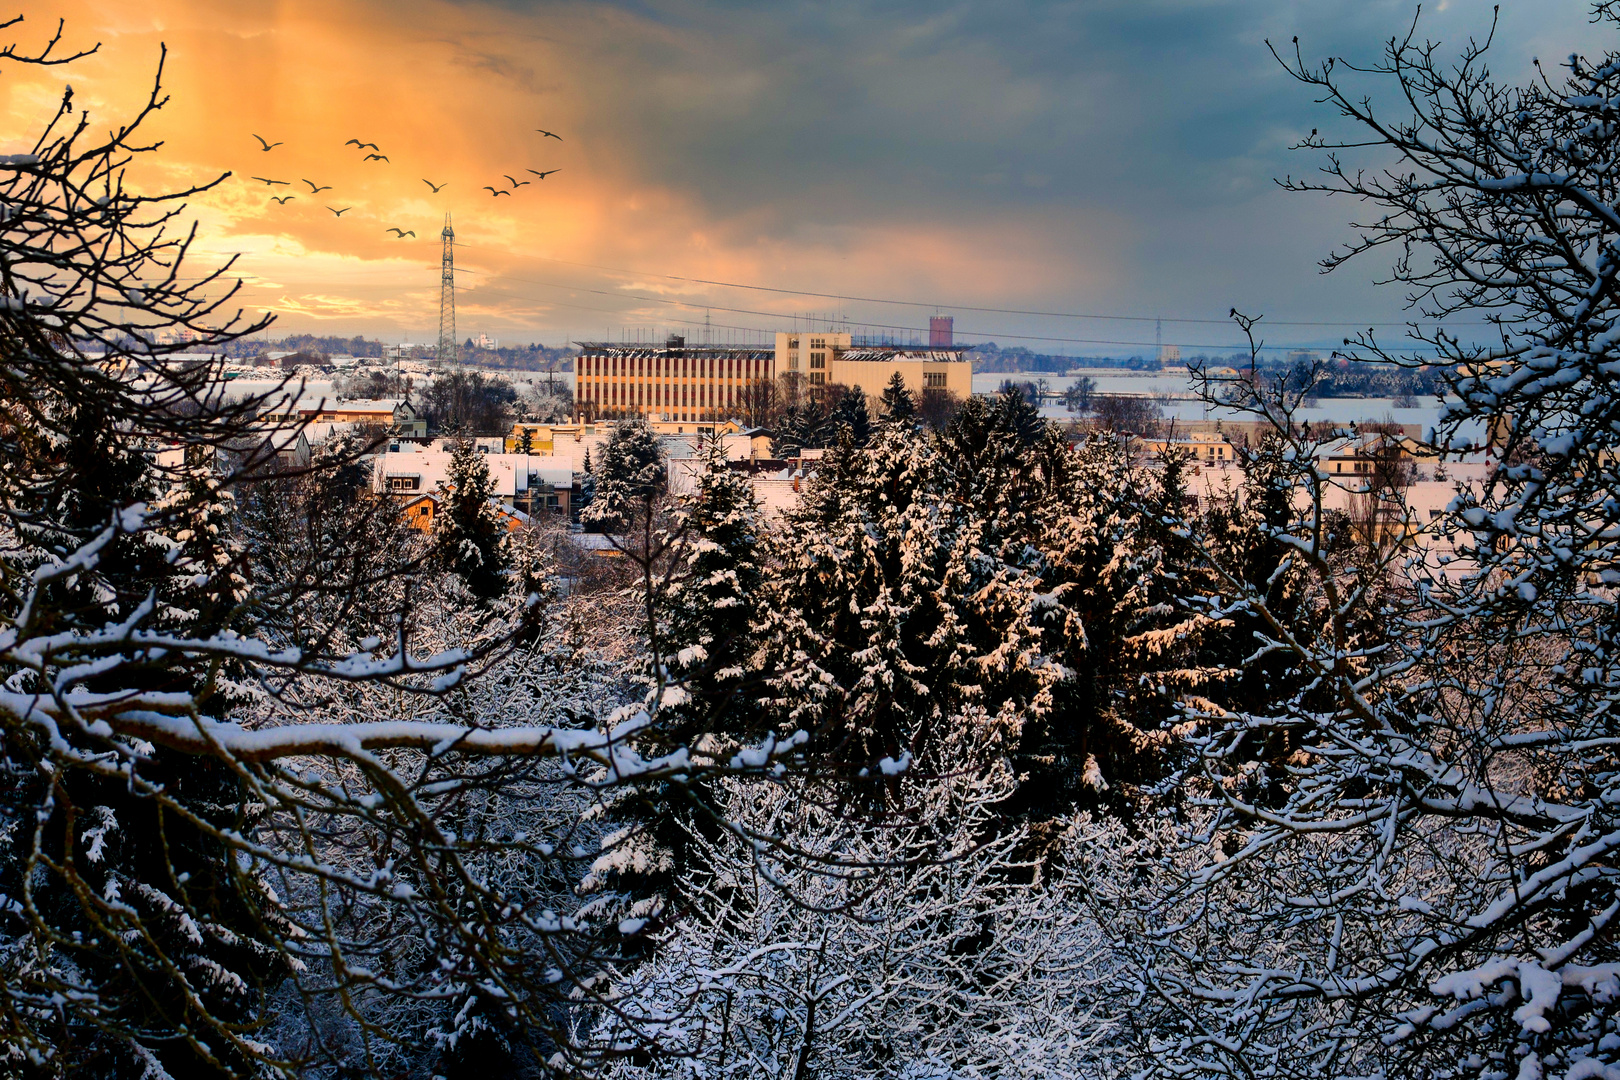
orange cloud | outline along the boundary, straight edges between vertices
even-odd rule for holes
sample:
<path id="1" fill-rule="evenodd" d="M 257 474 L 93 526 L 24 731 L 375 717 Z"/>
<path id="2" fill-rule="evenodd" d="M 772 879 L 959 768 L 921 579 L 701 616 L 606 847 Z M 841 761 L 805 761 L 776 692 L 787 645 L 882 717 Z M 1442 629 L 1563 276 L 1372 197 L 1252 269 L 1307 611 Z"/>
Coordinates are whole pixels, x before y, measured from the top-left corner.
<path id="1" fill-rule="evenodd" d="M 612 62 L 625 39 L 655 51 L 697 48 L 682 32 L 604 7 L 560 4 L 525 13 L 490 5 L 419 0 L 63 0 L 25 2 L 21 41 L 35 41 L 64 16 L 70 45 L 101 41 L 101 53 L 68 69 L 7 69 L 0 76 L 0 145 L 15 146 L 53 108 L 66 81 L 97 123 L 117 123 L 141 103 L 164 43 L 170 51 L 163 84 L 171 99 L 151 128 L 165 145 L 133 178 L 147 188 L 198 183 L 232 174 L 192 203 L 202 227 L 201 258 L 238 256 L 245 305 L 278 312 L 280 328 L 416 335 L 437 327 L 440 228 L 453 213 L 463 276 L 461 328 L 550 341 L 563 331 L 702 322 L 704 303 L 782 313 L 834 302 L 682 286 L 661 279 L 633 280 L 545 260 L 641 268 L 691 277 L 792 284 L 830 292 L 965 296 L 996 303 L 1049 286 L 1054 277 L 1073 287 L 1101 284 L 1101 273 L 1074 255 L 1077 243 L 1113 243 L 1107 224 L 1084 237 L 1054 209 L 1025 209 L 940 225 L 922 219 L 875 227 L 812 219 L 788 200 L 727 208 L 647 162 L 633 129 L 618 130 L 612 112 L 627 80 L 668 79 L 661 91 L 714 111 L 718 121 L 760 89 L 758 76 L 742 71 L 706 82 Z M 771 317 L 716 313 L 715 321 L 765 327 Z M 389 161 L 367 161 L 349 139 L 376 143 Z M 686 301 L 691 308 L 628 299 L 626 293 Z M 511 195 L 493 196 L 483 187 L 510 188 L 507 175 L 526 182 Z M 561 170 L 542 182 L 525 170 Z M 283 144 L 261 152 L 254 135 Z M 415 231 L 400 240 L 388 228 Z"/>

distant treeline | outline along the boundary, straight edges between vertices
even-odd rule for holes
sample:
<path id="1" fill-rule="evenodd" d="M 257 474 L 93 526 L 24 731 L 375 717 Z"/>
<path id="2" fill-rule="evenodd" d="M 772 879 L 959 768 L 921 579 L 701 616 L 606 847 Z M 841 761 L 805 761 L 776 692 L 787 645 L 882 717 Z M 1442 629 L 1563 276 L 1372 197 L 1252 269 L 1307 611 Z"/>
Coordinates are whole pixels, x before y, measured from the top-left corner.
<path id="1" fill-rule="evenodd" d="M 1432 367 L 1410 369 L 1389 364 L 1338 360 L 1326 362 L 1319 374 L 1314 392 L 1317 397 L 1411 397 L 1416 398 L 1432 396 L 1443 388 L 1443 369 Z M 1307 366 L 1303 361 L 1297 361 L 1287 366 L 1291 375 L 1303 375 Z M 1284 368 L 1280 364 L 1267 367 Z"/>
<path id="2" fill-rule="evenodd" d="M 1389 397 L 1394 398 L 1431 396 L 1443 387 L 1443 370 L 1438 368 L 1411 369 L 1383 363 L 1335 359 L 1322 362 L 1314 390 L 1316 397 Z M 1159 360 L 1135 355 L 1127 358 L 1089 357 L 1036 353 L 1022 346 L 1000 349 L 993 342 L 973 348 L 967 355 L 978 373 L 1062 373 L 1076 369 L 1113 368 L 1136 371 L 1163 371 Z M 1312 361 L 1298 357 L 1260 360 L 1259 370 L 1271 376 L 1289 375 L 1297 379 L 1306 374 Z M 1227 366 L 1246 370 L 1251 360 L 1246 352 L 1221 356 L 1195 355 L 1181 362 L 1190 368 Z"/>
<path id="3" fill-rule="evenodd" d="M 461 349 L 461 361 L 466 364 L 489 368 L 538 371 L 550 370 L 565 371 L 572 370 L 575 351 L 572 347 L 546 347 L 540 344 L 502 346 L 492 349 L 479 349 L 470 338 Z"/>
<path id="4" fill-rule="evenodd" d="M 386 345 L 381 341 L 360 336 L 348 337 L 329 335 L 294 334 L 277 340 L 242 339 L 210 347 L 234 358 L 251 358 L 267 352 L 296 353 L 318 358 L 337 356 L 349 356 L 381 359 Z M 490 349 L 478 349 L 469 338 L 462 346 L 460 358 L 464 364 L 486 368 L 520 370 L 572 370 L 572 347 L 547 347 L 540 344 L 511 345 Z M 406 354 L 417 359 L 430 359 L 434 350 L 429 346 L 413 346 Z"/>
<path id="5" fill-rule="evenodd" d="M 1002 348 L 991 342 L 973 347 L 966 355 L 973 365 L 975 371 L 990 373 L 1047 372 L 1063 372 L 1076 367 L 1097 367 L 1145 371 L 1160 370 L 1159 360 L 1138 356 L 1118 358 L 1077 357 L 1068 355 L 1038 353 L 1021 346 Z"/>
<path id="6" fill-rule="evenodd" d="M 383 357 L 383 342 L 376 340 L 369 340 L 359 335 L 349 338 L 332 335 L 297 334 L 278 340 L 239 339 L 209 346 L 210 351 L 222 352 L 226 355 L 238 358 L 250 358 L 265 352 L 277 352 L 319 354 L 328 356 L 339 355 L 379 358 Z"/>

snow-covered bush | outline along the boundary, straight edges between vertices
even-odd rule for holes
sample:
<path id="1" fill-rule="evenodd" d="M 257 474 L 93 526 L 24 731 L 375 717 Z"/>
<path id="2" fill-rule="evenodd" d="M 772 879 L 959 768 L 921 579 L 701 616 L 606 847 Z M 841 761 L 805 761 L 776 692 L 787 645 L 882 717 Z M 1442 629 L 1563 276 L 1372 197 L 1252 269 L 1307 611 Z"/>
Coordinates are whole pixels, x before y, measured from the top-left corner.
<path id="1" fill-rule="evenodd" d="M 1079 880 L 1056 862 L 1033 862 L 1020 855 L 1025 833 L 998 827 L 999 805 L 1015 786 L 1005 762 L 1005 732 L 980 713 L 953 717 L 952 734 L 926 762 L 884 767 L 902 811 L 867 819 L 790 782 L 727 781 L 721 805 L 740 829 L 717 842 L 697 837 L 698 852 L 679 891 L 685 903 L 647 926 L 657 945 L 656 956 L 614 987 L 624 1007 L 611 1026 L 659 1045 L 665 1062 L 654 1075 L 778 1078 L 1102 1076 L 1115 1064 L 1106 1048 L 1120 1019 L 1110 1006 L 1111 950 L 1087 912 Z M 1090 841 L 1092 828 L 1076 821 L 1064 835 L 1063 847 L 1077 849 Z M 751 831 L 793 838 L 790 848 L 754 843 Z M 647 1075 L 640 1065 L 624 1065 L 614 1076 Z"/>

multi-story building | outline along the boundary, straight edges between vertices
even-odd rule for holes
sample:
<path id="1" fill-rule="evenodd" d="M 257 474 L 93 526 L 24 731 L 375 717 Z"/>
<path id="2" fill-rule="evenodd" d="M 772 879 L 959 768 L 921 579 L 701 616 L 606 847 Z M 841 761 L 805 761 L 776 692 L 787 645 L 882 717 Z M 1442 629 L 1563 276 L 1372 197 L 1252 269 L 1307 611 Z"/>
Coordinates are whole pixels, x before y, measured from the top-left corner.
<path id="1" fill-rule="evenodd" d="M 777 371 L 784 375 L 801 377 L 806 385 L 820 385 L 839 381 L 828 377 L 830 366 L 840 351 L 851 348 L 852 336 L 846 332 L 804 333 L 777 332 L 776 337 L 775 359 Z"/>
<path id="2" fill-rule="evenodd" d="M 714 345 L 688 345 L 683 337 L 673 335 L 662 344 L 639 343 L 577 342 L 582 351 L 576 362 L 576 408 L 585 419 L 639 417 L 675 423 L 721 420 L 737 412 L 749 387 L 771 381 L 776 375 L 773 350 L 764 346 Z"/>
<path id="3" fill-rule="evenodd" d="M 811 387 L 834 384 L 862 388 L 875 403 L 895 373 L 899 373 L 914 397 L 930 392 L 945 393 L 964 399 L 972 394 L 971 364 L 962 358 L 967 347 L 944 342 L 945 332 L 932 332 L 931 337 L 941 342 L 924 347 L 898 344 L 855 345 L 851 334 L 840 332 L 812 333 L 779 332 L 776 336 L 776 369 L 780 374 L 802 378 L 804 385 Z"/>
<path id="4" fill-rule="evenodd" d="M 661 345 L 646 343 L 578 342 L 576 405 L 582 420 L 638 417 L 675 424 L 720 421 L 743 412 L 743 400 L 751 387 L 780 378 L 794 381 L 806 389 L 830 385 L 861 387 L 875 402 L 896 372 L 915 396 L 938 392 L 965 399 L 972 394 L 971 365 L 962 358 L 967 347 L 946 343 L 917 346 L 897 344 L 856 345 L 850 332 L 799 333 L 778 332 L 774 346 L 690 345 L 675 335 Z"/>

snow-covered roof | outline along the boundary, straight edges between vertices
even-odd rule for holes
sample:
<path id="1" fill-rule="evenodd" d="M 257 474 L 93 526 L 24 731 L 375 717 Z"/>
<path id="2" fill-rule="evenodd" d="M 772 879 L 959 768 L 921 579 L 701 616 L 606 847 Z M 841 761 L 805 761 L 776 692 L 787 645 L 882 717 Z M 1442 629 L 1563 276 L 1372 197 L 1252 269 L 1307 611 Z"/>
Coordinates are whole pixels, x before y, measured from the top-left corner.
<path id="1" fill-rule="evenodd" d="M 572 487 L 573 473 L 569 466 L 557 466 L 555 458 L 537 455 L 507 454 L 488 454 L 480 456 L 489 469 L 494 495 L 509 499 L 530 489 L 532 479 L 535 486 Z M 417 490 L 430 491 L 449 484 L 449 468 L 453 455 L 447 451 L 402 447 L 401 451 L 391 451 L 378 455 L 375 474 L 381 487 L 389 477 L 415 477 L 421 479 Z"/>
<path id="2" fill-rule="evenodd" d="M 381 415 L 386 414 L 391 415 L 402 399 L 368 399 L 342 400 L 330 394 L 316 396 L 307 393 L 295 401 L 287 403 L 278 402 L 268 411 L 277 414 L 362 413 Z"/>
<path id="3" fill-rule="evenodd" d="M 357 399 L 353 400 L 327 399 L 322 407 L 326 411 L 367 412 L 387 412 L 391 414 L 399 405 L 403 399 Z"/>

